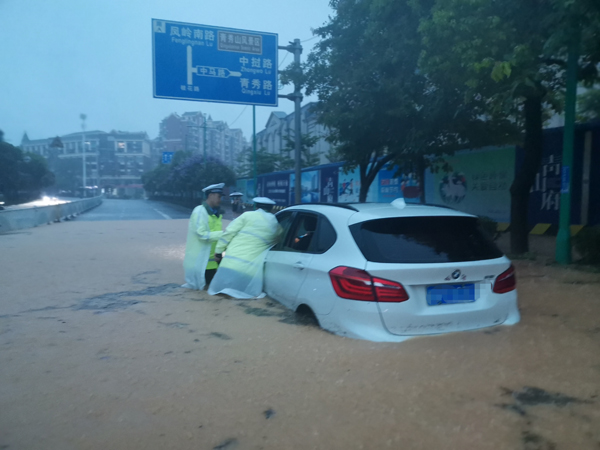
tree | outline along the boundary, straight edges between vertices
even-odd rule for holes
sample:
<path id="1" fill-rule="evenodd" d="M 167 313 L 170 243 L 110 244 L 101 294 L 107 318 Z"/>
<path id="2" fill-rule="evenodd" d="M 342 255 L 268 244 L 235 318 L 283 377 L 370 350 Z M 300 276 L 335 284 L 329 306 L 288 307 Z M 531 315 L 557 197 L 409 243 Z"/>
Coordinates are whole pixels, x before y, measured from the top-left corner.
<path id="1" fill-rule="evenodd" d="M 262 147 L 256 151 L 256 175 L 271 173 L 280 170 L 280 163 L 281 159 L 280 155 L 269 153 L 266 148 Z M 250 178 L 254 176 L 254 155 L 251 147 L 245 149 L 239 154 L 237 159 L 238 165 L 236 172 L 239 177 L 244 178 L 248 177 Z"/>
<path id="2" fill-rule="evenodd" d="M 23 155 L 20 149 L 2 140 L 0 142 L 0 190 L 9 201 L 17 201 L 20 179 L 19 167 L 23 162 Z"/>
<path id="3" fill-rule="evenodd" d="M 317 166 L 320 162 L 320 153 L 311 153 L 311 149 L 319 141 L 320 137 L 307 134 L 302 134 L 301 141 L 301 168 Z M 286 145 L 282 150 L 282 152 L 279 158 L 278 167 L 279 170 L 289 170 L 295 168 L 295 139 L 289 136 L 285 136 Z"/>
<path id="4" fill-rule="evenodd" d="M 600 5 L 594 0 L 503 1 L 487 0 L 436 0 L 431 13 L 420 21 L 420 30 L 424 46 L 420 67 L 433 82 L 444 83 L 461 92 L 466 106 L 484 104 L 484 115 L 511 121 L 520 127 L 525 157 L 511 187 L 511 252 L 524 253 L 528 251 L 528 222 L 527 217 L 529 192 L 541 163 L 544 108 L 552 108 L 559 113 L 561 107 L 560 96 L 564 89 L 564 72 L 568 47 L 576 36 L 581 35 L 580 79 L 591 83 L 597 76 L 595 66 L 600 60 Z"/>
<path id="5" fill-rule="evenodd" d="M 201 155 L 182 152 L 176 152 L 170 164 L 161 164 L 151 171 L 142 175 L 142 180 L 146 191 L 151 194 L 155 194 L 165 192 L 173 194 L 178 194 L 185 197 L 193 197 L 194 193 L 200 191 L 205 187 L 212 184 L 223 183 L 230 186 L 235 184 L 236 179 L 234 171 L 216 158 L 208 157 L 206 162 Z"/>
<path id="6" fill-rule="evenodd" d="M 347 168 L 359 167 L 361 180 L 360 201 L 365 201 L 370 186 L 380 169 L 392 162 L 400 165 L 409 164 L 423 168 L 433 160 L 424 156 L 433 154 L 450 153 L 457 149 L 492 142 L 495 135 L 500 142 L 510 135 L 511 125 L 506 121 L 484 121 L 482 115 L 482 104 L 477 108 L 462 108 L 462 97 L 452 88 L 446 88 L 444 83 L 433 83 L 418 65 L 422 47 L 418 28 L 421 17 L 429 12 L 431 1 L 420 2 L 421 8 L 413 7 L 413 2 L 408 0 L 332 0 L 331 5 L 337 13 L 326 25 L 314 31 L 322 38 L 308 58 L 305 66 L 307 94 L 317 93 L 320 99 L 317 108 L 319 119 L 331 132 L 328 139 L 335 147 L 337 155 L 346 162 Z M 290 79 L 294 78 L 294 67 L 290 67 Z"/>
<path id="7" fill-rule="evenodd" d="M 600 120 L 600 87 L 596 87 L 578 96 L 578 111 L 579 119 L 583 121 Z"/>
<path id="8" fill-rule="evenodd" d="M 24 163 L 21 164 L 20 175 L 20 180 L 19 184 L 21 189 L 29 191 L 33 195 L 38 196 L 44 188 L 54 185 L 55 181 L 55 175 L 48 170 L 48 164 L 45 158 L 39 154 L 29 153 L 24 153 L 23 158 Z"/>
<path id="9" fill-rule="evenodd" d="M 54 177 L 53 173 L 49 171 L 46 160 L 40 155 L 29 153 L 24 153 L 18 148 L 4 141 L 2 132 L 0 130 L 0 191 L 6 198 L 9 202 L 14 203 L 24 200 L 28 200 L 39 196 L 41 190 L 46 187 L 51 186 L 54 182 Z"/>
<path id="10" fill-rule="evenodd" d="M 82 163 L 80 158 L 51 158 L 52 169 L 55 175 L 55 184 L 56 188 L 62 191 L 69 191 L 75 194 L 82 184 Z"/>

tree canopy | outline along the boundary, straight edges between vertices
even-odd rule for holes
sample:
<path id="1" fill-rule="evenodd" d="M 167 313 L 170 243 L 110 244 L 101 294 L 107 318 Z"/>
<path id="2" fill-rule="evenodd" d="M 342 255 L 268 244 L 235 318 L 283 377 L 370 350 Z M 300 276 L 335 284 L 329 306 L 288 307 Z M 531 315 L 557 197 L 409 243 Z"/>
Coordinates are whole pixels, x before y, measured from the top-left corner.
<path id="1" fill-rule="evenodd" d="M 0 130 L 0 192 L 4 195 L 8 202 L 15 203 L 22 201 L 27 201 L 38 197 L 43 189 L 54 184 L 54 174 L 48 170 L 46 159 L 39 155 L 30 153 L 23 153 L 20 148 L 14 146 L 8 143 L 3 141 L 3 134 Z"/>
<path id="2" fill-rule="evenodd" d="M 207 158 L 206 163 L 202 155 L 185 152 L 176 152 L 170 164 L 161 164 L 151 171 L 146 173 L 142 176 L 144 188 L 149 194 L 162 193 L 178 194 L 190 197 L 194 192 L 198 192 L 208 185 L 219 183 L 224 183 L 229 186 L 235 185 L 236 176 L 232 169 L 216 158 Z"/>
<path id="3" fill-rule="evenodd" d="M 579 80 L 589 84 L 597 80 L 596 66 L 600 60 L 600 2 L 595 0 L 372 0 L 332 0 L 330 4 L 335 13 L 325 25 L 314 31 L 321 39 L 305 63 L 303 80 L 308 94 L 317 93 L 319 120 L 331 130 L 330 140 L 341 158 L 350 166 L 359 166 L 361 175 L 361 201 L 365 201 L 367 190 L 378 172 L 388 161 L 403 166 L 408 163 L 420 174 L 425 166 L 458 149 L 474 149 L 486 145 L 521 144 L 525 151 L 525 158 L 511 188 L 511 246 L 515 253 L 527 252 L 527 216 L 529 191 L 541 162 L 543 122 L 549 113 L 561 112 L 564 94 L 566 55 L 574 40 L 580 41 Z M 288 80 L 299 77 L 295 66 L 290 66 Z"/>
<path id="4" fill-rule="evenodd" d="M 464 106 L 484 104 L 483 114 L 496 120 L 501 117 L 518 125 L 523 134 L 522 141 L 525 157 L 511 187 L 511 250 L 515 253 L 528 252 L 528 205 L 529 193 L 541 163 L 542 153 L 542 134 L 545 109 L 559 114 L 562 108 L 566 77 L 565 73 L 568 49 L 576 41 L 580 41 L 579 79 L 588 85 L 597 79 L 596 65 L 600 62 L 600 36 L 597 31 L 600 27 L 600 4 L 592 0 L 503 1 L 485 0 L 436 0 L 430 12 L 421 19 L 419 30 L 424 44 L 419 67 L 435 82 L 443 82 L 462 93 Z"/>
<path id="5" fill-rule="evenodd" d="M 457 149 L 506 141 L 515 134 L 514 126 L 507 120 L 489 121 L 483 118 L 483 105 L 475 104 L 466 109 L 459 91 L 443 82 L 434 83 L 418 64 L 423 48 L 419 28 L 420 21 L 431 7 L 432 1 L 422 2 L 418 9 L 411 1 L 369 0 L 358 2 L 347 0 L 337 0 L 330 3 L 337 13 L 327 24 L 314 32 L 322 38 L 308 58 L 305 68 L 305 80 L 308 94 L 315 93 L 319 96 L 318 112 L 320 121 L 331 130 L 330 142 L 335 145 L 337 155 L 351 167 L 359 166 L 361 174 L 361 201 L 365 200 L 367 192 L 378 171 L 389 162 L 425 165 L 433 160 L 423 156 L 452 152 Z"/>

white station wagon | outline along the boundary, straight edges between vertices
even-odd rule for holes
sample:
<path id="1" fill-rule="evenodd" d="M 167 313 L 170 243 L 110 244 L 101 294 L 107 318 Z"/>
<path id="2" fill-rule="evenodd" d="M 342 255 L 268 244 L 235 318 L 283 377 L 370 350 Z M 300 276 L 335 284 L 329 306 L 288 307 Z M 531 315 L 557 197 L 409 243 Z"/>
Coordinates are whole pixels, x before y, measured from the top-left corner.
<path id="1" fill-rule="evenodd" d="M 381 342 L 397 342 L 416 336 L 469 330 L 519 322 L 515 271 L 510 261 L 481 230 L 477 217 L 447 208 L 405 203 L 402 198 L 389 204 L 377 203 L 353 204 L 303 204 L 287 208 L 276 215 L 284 230 L 283 239 L 267 255 L 265 266 L 265 290 L 268 295 L 294 311 L 312 312 L 322 328 L 343 336 Z"/>

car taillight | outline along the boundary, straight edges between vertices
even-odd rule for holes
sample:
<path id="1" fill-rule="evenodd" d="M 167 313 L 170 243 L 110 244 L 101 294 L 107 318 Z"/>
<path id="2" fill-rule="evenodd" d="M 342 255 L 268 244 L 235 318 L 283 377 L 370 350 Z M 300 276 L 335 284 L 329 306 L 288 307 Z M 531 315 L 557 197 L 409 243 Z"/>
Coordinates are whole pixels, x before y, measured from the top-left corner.
<path id="1" fill-rule="evenodd" d="M 366 271 L 350 267 L 340 266 L 333 269 L 329 272 L 333 287 L 337 295 L 342 298 L 362 301 L 401 302 L 408 300 L 409 297 L 404 288 L 400 283 L 394 281 L 373 277 Z"/>
<path id="2" fill-rule="evenodd" d="M 493 291 L 495 293 L 504 293 L 509 292 L 516 289 L 516 275 L 515 270 L 512 264 L 509 269 L 504 272 L 497 277 L 494 284 Z"/>

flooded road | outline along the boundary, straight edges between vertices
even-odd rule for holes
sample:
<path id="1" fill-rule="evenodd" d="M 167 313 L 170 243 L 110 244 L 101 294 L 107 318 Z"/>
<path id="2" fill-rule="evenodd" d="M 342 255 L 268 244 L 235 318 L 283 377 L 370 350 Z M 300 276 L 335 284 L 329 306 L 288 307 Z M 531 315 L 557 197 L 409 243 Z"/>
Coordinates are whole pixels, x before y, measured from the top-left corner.
<path id="1" fill-rule="evenodd" d="M 378 344 L 338 337 L 301 321 L 271 300 L 237 301 L 178 288 L 183 282 L 182 262 L 187 220 L 70 222 L 0 235 L 0 449 L 303 449 L 513 449 L 536 450 L 600 449 L 600 275 L 524 261 L 516 261 L 522 321 L 516 326 L 413 339 L 400 344 Z"/>

